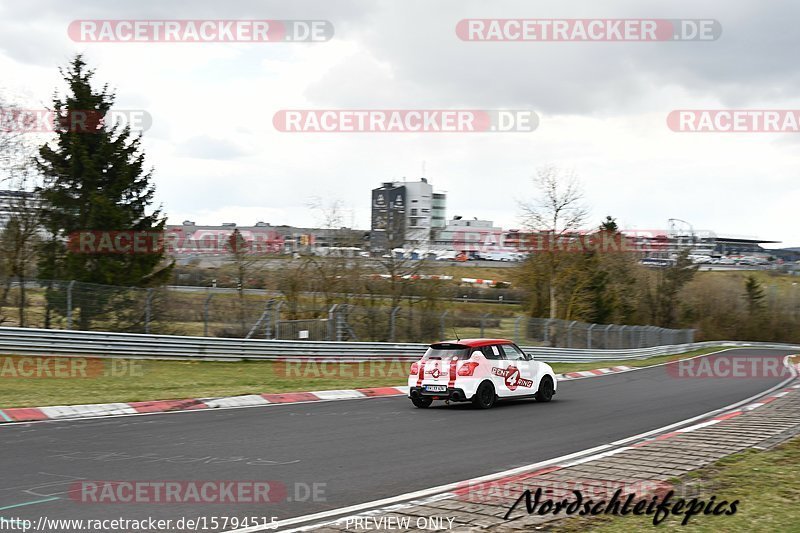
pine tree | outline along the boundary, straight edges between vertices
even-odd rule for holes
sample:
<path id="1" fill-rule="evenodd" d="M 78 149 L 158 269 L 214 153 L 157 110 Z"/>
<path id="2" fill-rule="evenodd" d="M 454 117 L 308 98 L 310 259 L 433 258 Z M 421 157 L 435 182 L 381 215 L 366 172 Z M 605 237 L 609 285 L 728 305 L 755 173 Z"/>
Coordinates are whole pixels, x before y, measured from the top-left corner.
<path id="1" fill-rule="evenodd" d="M 655 295 L 650 297 L 651 309 L 655 324 L 665 328 L 672 328 L 680 326 L 678 313 L 680 301 L 679 296 L 684 287 L 692 280 L 699 267 L 689 259 L 689 251 L 685 249 L 679 252 L 675 260 L 675 265 L 659 270 Z"/>
<path id="2" fill-rule="evenodd" d="M 92 85 L 94 74 L 79 55 L 60 73 L 68 86 L 68 94 L 61 98 L 54 96 L 54 111 L 58 125 L 55 142 L 41 145 L 36 163 L 45 180 L 39 190 L 44 205 L 43 222 L 51 237 L 40 250 L 39 272 L 41 278 L 74 280 L 81 282 L 137 287 L 158 285 L 167 278 L 172 266 L 163 267 L 164 251 L 147 253 L 119 254 L 88 254 L 66 249 L 65 238 L 76 232 L 90 230 L 113 231 L 162 231 L 166 220 L 160 209 L 149 210 L 154 195 L 153 170 L 145 170 L 145 160 L 141 145 L 141 134 L 134 136 L 129 127 L 105 123 L 101 118 L 108 115 L 116 99 L 106 84 L 99 90 Z M 107 311 L 111 298 L 105 291 L 90 295 L 77 290 L 73 297 L 73 308 L 80 311 L 78 325 L 80 329 L 88 329 L 93 319 Z M 51 289 L 48 293 L 48 304 L 63 301 L 63 297 Z M 76 128 L 75 116 L 90 118 Z"/>
<path id="3" fill-rule="evenodd" d="M 615 218 L 608 215 L 601 223 L 598 228 L 599 231 L 604 232 L 608 232 L 614 234 L 619 233 L 619 228 Z"/>
<path id="4" fill-rule="evenodd" d="M 746 277 L 745 284 L 745 297 L 747 304 L 748 311 L 751 316 L 756 314 L 764 308 L 765 291 L 755 276 L 751 274 Z"/>

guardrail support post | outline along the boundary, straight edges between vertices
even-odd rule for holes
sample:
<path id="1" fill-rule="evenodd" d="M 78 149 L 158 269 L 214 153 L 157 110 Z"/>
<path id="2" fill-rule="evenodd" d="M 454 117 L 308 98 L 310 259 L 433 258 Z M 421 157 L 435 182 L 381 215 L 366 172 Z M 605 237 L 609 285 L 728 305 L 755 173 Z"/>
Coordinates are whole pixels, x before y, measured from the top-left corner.
<path id="1" fill-rule="evenodd" d="M 148 288 L 145 303 L 145 334 L 150 334 L 150 326 L 152 311 L 152 301 L 154 294 L 154 288 Z"/>
<path id="2" fill-rule="evenodd" d="M 587 332 L 587 349 L 591 349 L 592 347 L 592 332 L 593 328 L 598 324 L 593 323 L 588 327 Z"/>
<path id="3" fill-rule="evenodd" d="M 391 310 L 390 315 L 390 323 L 389 342 L 395 342 L 396 318 L 396 316 L 400 309 L 401 309 L 399 305 Z"/>
<path id="4" fill-rule="evenodd" d="M 624 325 L 620 327 L 619 340 L 619 349 L 625 349 L 624 338 L 624 330 L 628 327 Z"/>
<path id="5" fill-rule="evenodd" d="M 339 304 L 335 304 L 329 309 L 328 316 L 328 325 L 327 340 L 334 340 L 335 330 L 335 321 L 336 317 L 335 312 Z"/>
<path id="6" fill-rule="evenodd" d="M 610 349 L 610 343 L 609 345 L 610 338 L 609 333 L 610 335 L 610 331 L 614 326 L 613 324 L 609 324 L 605 329 L 604 334 L 604 349 Z"/>
<path id="7" fill-rule="evenodd" d="M 278 338 L 278 330 L 280 318 L 280 313 L 281 309 L 286 302 L 280 299 L 275 307 L 274 311 L 274 315 L 271 320 L 267 320 L 265 331 L 265 338 L 268 339 Z M 270 302 L 274 302 L 274 300 L 270 300 Z"/>
<path id="8" fill-rule="evenodd" d="M 480 335 L 481 337 L 485 337 L 485 332 L 484 334 L 485 326 L 485 320 L 489 315 L 489 313 L 486 313 L 481 316 L 480 321 Z"/>
<path id="9" fill-rule="evenodd" d="M 75 282 L 75 280 L 71 280 L 67 287 L 67 301 L 66 308 L 67 320 L 67 325 L 66 329 L 71 330 L 73 321 L 73 310 L 72 293 Z"/>
<path id="10" fill-rule="evenodd" d="M 515 319 L 514 334 L 514 340 L 515 342 L 520 343 L 520 322 L 526 317 L 522 316 L 518 316 L 516 320 Z"/>
<path id="11" fill-rule="evenodd" d="M 206 337 L 208 336 L 209 316 L 209 309 L 211 300 L 214 295 L 209 293 L 204 302 L 204 308 L 203 312 L 204 322 L 204 336 Z"/>
<path id="12" fill-rule="evenodd" d="M 343 341 L 344 326 L 343 322 L 345 317 L 344 313 L 347 311 L 347 305 L 343 304 L 337 308 L 336 317 L 336 338 L 335 340 L 339 342 Z"/>
<path id="13" fill-rule="evenodd" d="M 568 324 L 567 329 L 567 345 L 568 349 L 573 347 L 572 337 L 573 333 L 573 328 L 577 321 L 573 320 Z"/>

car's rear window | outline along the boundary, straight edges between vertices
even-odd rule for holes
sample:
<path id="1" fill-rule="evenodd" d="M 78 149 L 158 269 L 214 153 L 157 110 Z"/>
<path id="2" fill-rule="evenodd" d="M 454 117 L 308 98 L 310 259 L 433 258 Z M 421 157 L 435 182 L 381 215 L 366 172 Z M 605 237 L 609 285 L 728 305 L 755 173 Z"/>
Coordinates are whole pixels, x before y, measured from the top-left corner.
<path id="1" fill-rule="evenodd" d="M 436 359 L 442 359 L 440 360 L 451 359 L 455 357 L 461 360 L 468 359 L 470 354 L 470 349 L 466 346 L 455 344 L 438 344 L 430 346 L 423 356 L 423 360 Z"/>

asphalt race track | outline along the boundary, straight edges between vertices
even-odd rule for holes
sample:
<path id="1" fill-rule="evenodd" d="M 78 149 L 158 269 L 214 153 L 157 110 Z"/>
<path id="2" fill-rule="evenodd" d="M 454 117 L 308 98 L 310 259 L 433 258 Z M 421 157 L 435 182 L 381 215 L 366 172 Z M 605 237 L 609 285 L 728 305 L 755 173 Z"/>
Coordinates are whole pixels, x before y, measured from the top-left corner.
<path id="1" fill-rule="evenodd" d="M 743 400 L 788 378 L 779 362 L 789 351 L 750 349 L 732 349 L 708 358 L 710 363 L 744 356 L 773 360 L 782 371 L 756 377 L 719 377 L 679 375 L 675 364 L 560 383 L 557 397 L 547 405 L 532 400 L 502 403 L 492 410 L 478 411 L 465 404 L 446 406 L 438 402 L 428 410 L 414 408 L 406 397 L 396 397 L 124 417 L 0 426 L 0 517 L 37 520 L 41 518 L 195 518 L 203 516 L 274 516 L 283 519 L 369 501 L 496 472 L 597 446 L 673 423 Z M 70 496 L 71 483 L 82 480 L 128 481 L 225 480 L 275 480 L 287 485 L 288 497 L 277 504 L 132 504 L 80 503 Z M 308 490 L 317 483 L 317 502 Z"/>

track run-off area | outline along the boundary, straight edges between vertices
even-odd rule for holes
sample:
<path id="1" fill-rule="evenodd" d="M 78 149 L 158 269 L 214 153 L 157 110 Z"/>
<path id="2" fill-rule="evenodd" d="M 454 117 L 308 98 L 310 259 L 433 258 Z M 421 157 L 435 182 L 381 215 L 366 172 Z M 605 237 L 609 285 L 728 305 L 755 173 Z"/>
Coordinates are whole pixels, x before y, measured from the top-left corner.
<path id="1" fill-rule="evenodd" d="M 205 529 L 174 527 L 169 531 L 219 531 L 235 529 L 232 517 L 283 521 L 410 493 L 515 468 L 590 449 L 708 413 L 755 396 L 792 377 L 782 362 L 795 351 L 760 348 L 731 348 L 693 359 L 623 372 L 561 382 L 552 403 L 523 400 L 501 403 L 491 410 L 477 410 L 466 404 L 435 403 L 430 409 L 415 409 L 405 396 L 275 405 L 257 407 L 0 425 L 0 518 L 32 521 L 63 519 L 121 519 L 204 520 Z M 190 501 L 175 503 L 144 498 L 122 501 L 119 493 L 86 495 L 86 484 L 119 485 L 132 482 L 194 482 L 228 483 L 268 482 L 272 502 L 251 503 L 247 496 L 232 502 Z"/>

